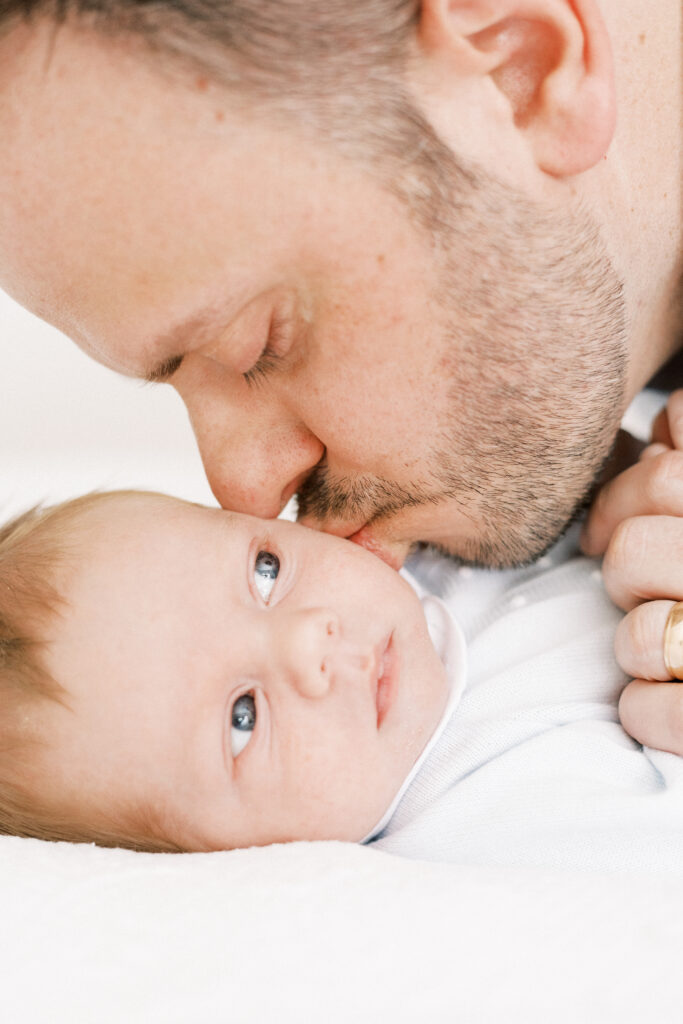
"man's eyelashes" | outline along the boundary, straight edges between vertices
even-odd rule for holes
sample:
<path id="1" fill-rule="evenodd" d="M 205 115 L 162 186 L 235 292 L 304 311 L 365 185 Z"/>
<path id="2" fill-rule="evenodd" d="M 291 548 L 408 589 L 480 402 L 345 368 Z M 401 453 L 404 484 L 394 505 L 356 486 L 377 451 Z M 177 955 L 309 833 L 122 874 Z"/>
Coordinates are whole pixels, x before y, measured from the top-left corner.
<path id="1" fill-rule="evenodd" d="M 264 380 L 282 363 L 288 340 L 287 333 L 290 321 L 274 315 L 271 324 L 268 339 L 258 358 L 252 367 L 242 374 L 248 385 L 253 385 Z"/>

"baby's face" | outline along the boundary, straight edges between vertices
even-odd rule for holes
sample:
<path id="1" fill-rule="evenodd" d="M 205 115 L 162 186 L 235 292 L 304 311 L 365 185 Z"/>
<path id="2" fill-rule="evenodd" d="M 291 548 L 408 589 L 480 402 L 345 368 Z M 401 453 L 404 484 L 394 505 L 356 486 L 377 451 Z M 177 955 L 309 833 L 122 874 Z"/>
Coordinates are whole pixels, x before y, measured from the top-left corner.
<path id="1" fill-rule="evenodd" d="M 216 849 L 301 839 L 361 839 L 380 819 L 439 721 L 447 696 L 446 674 L 429 638 L 420 603 L 410 587 L 380 560 L 348 542 L 283 521 L 269 521 L 193 506 L 158 496 L 140 495 L 104 499 L 79 523 L 79 564 L 65 585 L 68 606 L 56 625 L 48 656 L 50 669 L 69 694 L 69 709 L 53 704 L 46 709 L 44 771 L 55 794 L 78 808 L 87 807 L 94 825 L 138 802 L 153 808 L 170 838 L 189 849 Z"/>

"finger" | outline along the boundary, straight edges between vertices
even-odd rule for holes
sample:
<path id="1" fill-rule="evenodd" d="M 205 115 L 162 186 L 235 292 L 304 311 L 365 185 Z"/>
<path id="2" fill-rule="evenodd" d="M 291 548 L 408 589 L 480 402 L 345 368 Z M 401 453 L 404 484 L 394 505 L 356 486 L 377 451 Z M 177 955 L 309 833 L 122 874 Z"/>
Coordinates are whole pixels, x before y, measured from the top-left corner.
<path id="1" fill-rule="evenodd" d="M 619 715 L 624 729 L 641 744 L 683 755 L 683 684 L 672 682 L 656 682 L 641 680 L 635 680 L 626 687 L 621 696 L 619 704 Z"/>
<path id="2" fill-rule="evenodd" d="M 641 451 L 639 458 L 640 461 L 656 456 L 670 450 L 670 446 L 662 443 L 652 443 Z"/>
<path id="3" fill-rule="evenodd" d="M 644 600 L 663 598 L 677 601 L 683 598 L 683 518 L 668 516 L 641 516 L 622 521 L 615 529 L 604 557 L 602 569 L 603 579 L 607 592 L 616 605 L 628 611 Z"/>
<path id="4" fill-rule="evenodd" d="M 645 446 L 642 440 L 636 438 L 624 429 L 619 429 L 611 451 L 603 467 L 596 485 L 601 486 L 638 461 L 640 455 Z"/>
<path id="5" fill-rule="evenodd" d="M 652 430 L 652 440 L 666 444 L 679 449 L 683 449 L 683 389 L 679 389 L 671 393 L 666 406 L 655 419 Z"/>
<path id="6" fill-rule="evenodd" d="M 674 603 L 673 601 L 656 600 L 643 603 L 628 613 L 620 622 L 615 635 L 615 652 L 618 663 L 627 675 L 645 680 L 668 680 L 672 677 L 665 667 L 663 641 L 664 631 L 669 612 Z"/>
<path id="7" fill-rule="evenodd" d="M 666 406 L 657 415 L 653 422 L 651 432 L 651 438 L 653 442 L 661 443 L 671 448 L 675 447 L 669 426 L 668 416 Z"/>
<path id="8" fill-rule="evenodd" d="M 581 545 L 584 553 L 596 557 L 604 552 L 616 527 L 622 520 L 637 516 L 662 515 L 683 516 L 683 452 L 667 449 L 659 454 L 643 459 L 603 486 L 598 493 L 582 530 Z"/>

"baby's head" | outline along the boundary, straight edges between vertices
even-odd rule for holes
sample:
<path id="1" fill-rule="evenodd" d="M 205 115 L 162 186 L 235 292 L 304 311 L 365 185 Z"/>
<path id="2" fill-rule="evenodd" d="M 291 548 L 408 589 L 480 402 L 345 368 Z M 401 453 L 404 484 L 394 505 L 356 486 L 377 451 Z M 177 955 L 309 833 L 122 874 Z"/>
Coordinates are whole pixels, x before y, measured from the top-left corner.
<path id="1" fill-rule="evenodd" d="M 213 850 L 303 839 L 361 840 L 383 815 L 438 723 L 448 696 L 444 669 L 429 637 L 420 602 L 409 585 L 376 557 L 349 542 L 279 520 L 260 520 L 150 494 L 124 492 L 85 498 L 20 520 L 0 533 L 0 831 L 158 850 Z"/>

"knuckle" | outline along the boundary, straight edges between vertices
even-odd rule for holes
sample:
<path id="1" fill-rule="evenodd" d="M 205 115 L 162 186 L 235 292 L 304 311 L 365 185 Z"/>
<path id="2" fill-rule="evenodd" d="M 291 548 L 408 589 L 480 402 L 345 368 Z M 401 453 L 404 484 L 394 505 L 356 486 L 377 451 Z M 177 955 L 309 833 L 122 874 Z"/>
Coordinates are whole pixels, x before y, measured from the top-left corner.
<path id="1" fill-rule="evenodd" d="M 654 457 L 646 462 L 647 471 L 645 483 L 645 491 L 648 502 L 658 508 L 667 505 L 671 498 L 671 489 L 683 480 L 683 453 L 671 449 Z"/>
<path id="2" fill-rule="evenodd" d="M 640 679 L 664 681 L 669 678 L 664 661 L 664 652 L 663 641 L 665 622 L 671 606 L 671 601 L 655 600 L 642 603 L 627 613 L 618 625 L 615 634 L 614 648 L 617 661 L 621 668 L 629 675 Z"/>
<path id="3" fill-rule="evenodd" d="M 616 526 L 605 554 L 603 565 L 603 575 L 612 579 L 623 577 L 625 570 L 632 570 L 641 564 L 645 555 L 647 536 L 646 526 L 641 517 L 631 517 L 623 520 Z"/>
<path id="4" fill-rule="evenodd" d="M 679 692 L 679 687 L 674 690 L 669 691 L 667 705 L 666 715 L 668 730 L 678 750 L 683 749 L 683 692 Z"/>
<path id="5" fill-rule="evenodd" d="M 622 725 L 628 734 L 637 739 L 636 734 L 639 716 L 633 713 L 635 685 L 632 681 L 625 687 L 620 696 L 618 704 L 618 714 Z"/>
<path id="6" fill-rule="evenodd" d="M 591 515 L 596 519 L 600 519 L 604 518 L 609 502 L 611 490 L 609 483 L 605 483 L 600 487 L 594 497 L 591 508 Z"/>
<path id="7" fill-rule="evenodd" d="M 593 547 L 602 545 L 604 548 L 609 538 L 609 533 L 612 516 L 611 502 L 612 489 L 608 483 L 601 486 L 595 495 L 589 509 L 585 525 L 585 532 Z"/>
<path id="8" fill-rule="evenodd" d="M 675 442 L 678 442 L 683 436 L 683 389 L 678 389 L 672 393 L 667 403 L 666 411 L 670 432 Z"/>
<path id="9" fill-rule="evenodd" d="M 648 652 L 651 645 L 651 638 L 649 624 L 645 616 L 637 612 L 641 611 L 637 609 L 628 614 L 620 625 L 623 626 L 622 637 L 625 632 L 625 651 L 628 659 L 632 662 Z"/>
<path id="10" fill-rule="evenodd" d="M 625 731 L 638 742 L 648 746 L 653 738 L 652 732 L 653 728 L 651 698 L 652 692 L 643 688 L 647 685 L 638 680 L 632 680 L 621 693 L 618 704 L 618 713 L 620 721 Z"/>

